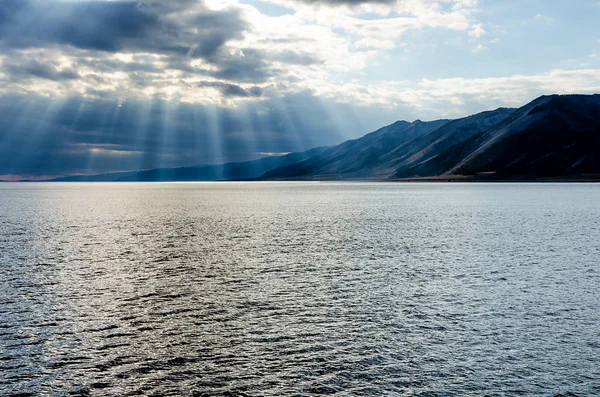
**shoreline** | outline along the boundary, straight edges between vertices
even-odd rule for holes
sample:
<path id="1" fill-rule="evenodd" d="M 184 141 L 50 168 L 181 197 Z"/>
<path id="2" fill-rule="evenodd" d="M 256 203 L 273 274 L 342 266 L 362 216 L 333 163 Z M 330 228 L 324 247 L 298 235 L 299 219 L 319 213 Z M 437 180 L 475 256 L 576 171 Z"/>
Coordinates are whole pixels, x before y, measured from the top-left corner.
<path id="1" fill-rule="evenodd" d="M 181 183 L 179 182 L 190 183 L 247 182 L 362 182 L 425 183 L 431 182 L 442 183 L 442 182 L 449 183 L 600 183 L 600 174 L 575 175 L 569 176 L 541 177 L 520 177 L 504 178 L 496 177 L 490 174 L 484 175 L 453 175 L 386 179 L 364 178 L 330 178 L 326 176 L 310 178 L 263 179 L 242 179 L 220 180 L 166 180 L 146 181 L 142 180 L 136 181 L 67 181 L 45 180 L 22 180 L 12 181 L 0 180 L 0 184 L 3 183 Z"/>

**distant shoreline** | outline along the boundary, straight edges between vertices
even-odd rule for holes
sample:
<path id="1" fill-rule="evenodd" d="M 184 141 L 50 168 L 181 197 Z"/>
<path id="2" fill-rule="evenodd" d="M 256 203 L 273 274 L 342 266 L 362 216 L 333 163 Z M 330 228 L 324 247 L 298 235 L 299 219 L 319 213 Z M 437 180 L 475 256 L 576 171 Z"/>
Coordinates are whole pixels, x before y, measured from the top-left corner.
<path id="1" fill-rule="evenodd" d="M 393 181 L 406 182 L 473 182 L 487 183 L 491 182 L 506 183 L 529 183 L 533 182 L 542 183 L 596 183 L 600 182 L 600 175 L 596 175 L 545 177 L 534 177 L 512 178 L 496 178 L 488 176 L 474 176 L 455 175 L 451 176 L 426 177 L 418 178 L 408 178 L 396 179 Z"/>
<path id="2" fill-rule="evenodd" d="M 331 178 L 325 177 L 277 179 L 247 179 L 215 180 L 166 180 L 146 181 L 142 180 L 136 181 L 68 181 L 46 180 L 30 180 L 12 181 L 0 180 L 0 183 L 192 183 L 196 182 L 201 183 L 255 182 L 363 182 L 367 183 L 371 182 L 394 183 L 456 183 L 600 183 L 600 174 L 547 177 L 523 177 L 501 178 L 490 175 L 454 175 L 423 177 L 384 179 L 364 178 Z"/>
<path id="3" fill-rule="evenodd" d="M 530 176 L 502 178 L 491 173 L 483 175 L 449 175 L 422 177 L 383 179 L 365 178 L 332 178 L 324 177 L 288 179 L 283 179 L 275 180 L 280 182 L 292 181 L 351 182 L 397 182 L 412 183 L 441 182 L 451 183 L 455 182 L 460 183 L 600 183 L 600 174 L 591 174 L 549 177 L 540 177 Z"/>

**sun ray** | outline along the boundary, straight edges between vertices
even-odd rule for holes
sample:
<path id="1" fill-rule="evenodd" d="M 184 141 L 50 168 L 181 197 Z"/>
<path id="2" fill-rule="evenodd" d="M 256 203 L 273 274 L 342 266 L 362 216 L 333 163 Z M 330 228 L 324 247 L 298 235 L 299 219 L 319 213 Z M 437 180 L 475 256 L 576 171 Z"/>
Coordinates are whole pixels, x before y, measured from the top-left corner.
<path id="1" fill-rule="evenodd" d="M 211 148 L 213 152 L 211 158 L 214 159 L 210 162 L 218 164 L 225 162 L 223 150 L 223 142 L 221 126 L 221 116 L 219 107 L 215 104 L 205 106 L 208 122 L 207 131 L 210 136 Z M 223 179 L 224 175 L 220 169 L 215 179 Z"/>
<path id="2" fill-rule="evenodd" d="M 49 147 L 56 144 L 57 139 L 62 137 L 63 128 L 55 123 L 55 118 L 68 100 L 62 96 L 57 98 L 49 99 L 44 98 L 33 107 L 36 114 L 29 112 L 23 115 L 26 119 L 35 120 L 31 128 L 26 131 L 14 131 L 21 135 L 22 139 L 14 149 L 16 153 L 21 153 L 21 155 L 14 158 L 9 166 L 11 173 L 19 174 L 20 170 L 29 168 L 33 170 L 37 165 L 41 169 L 49 170 L 46 163 L 49 159 L 47 154 Z M 39 153 L 35 156 L 32 160 L 32 154 Z M 39 112 L 36 111 L 40 108 L 44 109 Z M 57 155 L 57 153 L 53 153 L 52 155 Z"/>
<path id="3" fill-rule="evenodd" d="M 256 131 L 252 123 L 251 114 L 252 116 L 252 111 L 247 103 L 243 102 L 237 106 L 240 116 L 242 130 L 241 128 L 240 134 L 242 135 L 241 140 L 246 146 L 245 151 L 246 151 L 245 155 L 251 159 L 259 156 L 259 146 L 257 141 L 261 132 L 262 131 Z M 257 169 L 258 165 L 253 163 L 254 171 L 263 174 Z"/>
<path id="4" fill-rule="evenodd" d="M 101 148 L 112 147 L 116 147 L 118 148 L 123 145 L 114 144 L 114 138 L 118 136 L 119 132 L 115 127 L 123 105 L 118 101 L 104 103 L 106 109 L 102 120 L 103 121 L 96 126 L 97 137 L 95 142 L 90 144 L 88 151 L 88 158 L 87 165 L 85 169 L 88 172 L 94 172 L 96 169 L 98 157 L 110 153 L 116 154 L 116 152 L 104 151 Z M 113 170 L 122 170 L 122 156 L 114 156 L 114 162 L 112 166 Z"/>
<path id="5" fill-rule="evenodd" d="M 3 130 L 0 136 L 0 147 L 4 147 L 5 143 L 12 138 L 14 138 L 14 134 L 21 134 L 26 125 L 31 121 L 31 116 L 34 112 L 33 109 L 36 104 L 36 100 L 32 99 L 21 99 L 21 100 L 11 104 L 8 111 L 6 111 L 7 116 L 13 117 L 14 119 L 9 128 Z"/>
<path id="6" fill-rule="evenodd" d="M 154 99 L 149 99 L 137 102 L 137 114 L 135 119 L 136 126 L 133 138 L 133 146 L 140 149 L 142 152 L 137 169 L 148 169 L 152 168 L 152 162 L 153 164 L 151 149 L 151 138 L 150 123 L 152 115 L 152 110 L 154 106 Z"/>
<path id="7" fill-rule="evenodd" d="M 305 149 L 310 147 L 311 143 L 305 134 L 300 133 L 293 119 L 293 115 L 289 108 L 284 95 L 275 87 L 273 89 L 274 97 L 271 101 L 275 111 L 276 116 L 282 124 L 277 132 L 289 136 L 294 141 L 293 145 L 290 149 L 290 151 L 296 151 Z M 284 135 L 283 140 L 287 139 Z"/>

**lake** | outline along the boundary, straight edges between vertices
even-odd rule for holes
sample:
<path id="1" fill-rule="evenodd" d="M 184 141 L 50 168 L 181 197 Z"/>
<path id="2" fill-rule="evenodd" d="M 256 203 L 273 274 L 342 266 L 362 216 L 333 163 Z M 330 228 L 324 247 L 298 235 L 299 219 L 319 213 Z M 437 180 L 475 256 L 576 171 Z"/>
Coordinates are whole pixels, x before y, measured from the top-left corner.
<path id="1" fill-rule="evenodd" d="M 0 394 L 43 395 L 338 396 L 551 396 L 570 392 L 581 396 L 600 395 L 600 184 L 321 183 L 245 183 L 103 184 L 1 183 L 0 188 Z"/>

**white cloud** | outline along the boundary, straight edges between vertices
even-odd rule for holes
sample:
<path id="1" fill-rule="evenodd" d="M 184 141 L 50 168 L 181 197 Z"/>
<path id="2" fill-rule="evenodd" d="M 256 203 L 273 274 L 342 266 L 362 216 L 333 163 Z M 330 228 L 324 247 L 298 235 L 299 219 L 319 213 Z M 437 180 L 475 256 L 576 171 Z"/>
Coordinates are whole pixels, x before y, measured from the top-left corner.
<path id="1" fill-rule="evenodd" d="M 536 97 L 547 94 L 554 94 L 595 93 L 600 92 L 600 69 L 585 69 L 581 70 L 554 70 L 547 73 L 536 75 L 517 75 L 505 77 L 468 79 L 464 78 L 456 78 L 432 80 L 427 79 L 421 80 L 416 86 L 403 90 L 399 89 L 399 98 L 410 98 L 411 104 L 420 109 L 430 111 L 437 109 L 448 109 L 449 113 L 465 111 L 469 102 L 483 103 L 495 106 L 520 106 Z"/>
<path id="2" fill-rule="evenodd" d="M 406 81 L 378 81 L 375 75 L 355 80 L 370 66 L 375 66 L 389 55 L 391 50 L 406 45 L 415 47 L 419 43 L 405 43 L 406 32 L 433 28 L 460 31 L 471 36 L 469 43 L 475 53 L 487 50 L 485 43 L 478 41 L 488 33 L 474 18 L 479 4 L 477 0 L 400 0 L 386 4 L 369 2 L 353 7 L 284 0 L 269 1 L 295 10 L 279 17 L 265 15 L 251 5 L 231 0 L 209 0 L 204 5 L 213 10 L 237 10 L 247 25 L 243 35 L 227 41 L 223 46 L 224 53 L 238 63 L 254 60 L 265 70 L 260 81 L 244 80 L 216 74 L 218 66 L 205 59 L 174 58 L 165 53 L 97 52 L 81 49 L 53 47 L 20 50 L 21 61 L 48 60 L 58 71 L 76 69 L 81 78 L 69 80 L 50 80 L 34 75 L 22 80 L 14 80 L 0 67 L 0 93 L 34 93 L 49 96 L 81 95 L 90 97 L 131 98 L 159 98 L 184 102 L 218 104 L 224 106 L 235 106 L 240 102 L 253 100 L 259 95 L 270 96 L 307 91 L 337 102 L 361 105 L 374 105 L 393 109 L 399 104 L 415 109 L 415 113 L 443 113 L 442 108 L 451 113 L 462 113 L 467 103 L 482 102 L 516 106 L 542 93 L 600 92 L 600 73 L 597 69 L 561 70 L 530 76 L 521 75 L 483 79 L 468 79 L 461 76 L 449 79 Z M 369 11 L 376 16 L 367 18 L 361 13 Z M 500 38 L 493 38 L 488 44 L 499 44 Z M 10 56 L 0 54 L 0 63 Z M 540 13 L 535 19 L 547 20 Z"/>
<path id="3" fill-rule="evenodd" d="M 0 92 L 41 92 L 47 95 L 67 96 L 73 94 L 86 96 L 151 97 L 198 103 L 216 103 L 230 106 L 239 101 L 252 100 L 249 96 L 225 97 L 217 84 L 207 85 L 206 81 L 220 82 L 239 86 L 241 92 L 253 86 L 276 88 L 283 92 L 298 92 L 306 89 L 317 90 L 330 85 L 345 73 L 359 73 L 371 65 L 377 65 L 392 50 L 406 45 L 404 37 L 407 32 L 433 28 L 468 32 L 475 37 L 481 37 L 485 30 L 471 19 L 478 5 L 478 0 L 401 0 L 389 2 L 364 2 L 356 6 L 336 6 L 323 2 L 307 2 L 288 0 L 269 1 L 293 9 L 293 13 L 277 16 L 264 15 L 251 5 L 232 0 L 205 0 L 187 10 L 175 5 L 167 6 L 177 10 L 168 17 L 180 24 L 208 11 L 221 12 L 238 12 L 247 25 L 239 36 L 232 35 L 221 47 L 223 57 L 243 71 L 238 65 L 252 61 L 259 70 L 260 81 L 241 80 L 237 77 L 220 73 L 225 66 L 200 58 L 187 58 L 165 53 L 135 53 L 124 50 L 112 53 L 67 47 L 51 47 L 22 50 L 23 63 L 35 60 L 55 62 L 57 70 L 76 69 L 81 77 L 71 81 L 50 81 L 39 76 L 30 76 L 20 81 L 12 81 L 9 76 L 0 74 Z M 147 0 L 145 6 L 152 7 L 157 3 Z M 374 19 L 364 17 L 364 13 L 375 15 Z"/>
<path id="4" fill-rule="evenodd" d="M 486 31 L 483 29 L 482 24 L 475 24 L 469 31 L 469 35 L 470 35 L 478 39 L 482 37 L 482 36 L 486 34 Z"/>
<path id="5" fill-rule="evenodd" d="M 441 28 L 453 30 L 467 30 L 472 27 L 470 16 L 475 10 L 478 1 L 450 0 L 408 0 L 385 3 L 364 2 L 353 6 L 339 6 L 339 2 L 333 4 L 325 2 L 312 2 L 308 3 L 289 0 L 270 0 L 270 2 L 294 9 L 295 13 L 288 18 L 295 21 L 295 27 L 310 27 L 318 26 L 329 30 L 350 44 L 362 48 L 370 46 L 376 49 L 389 49 L 403 44 L 401 40 L 405 33 L 411 30 L 417 30 L 427 28 Z M 366 19 L 361 16 L 365 13 L 369 13 L 378 17 Z M 449 9 L 445 6 L 452 5 Z"/>
<path id="6" fill-rule="evenodd" d="M 583 69 L 581 70 L 554 70 L 547 73 L 532 75 L 519 75 L 489 78 L 472 78 L 423 79 L 417 82 L 405 81 L 389 81 L 363 86 L 355 84 L 338 85 L 326 85 L 316 92 L 322 96 L 337 100 L 343 100 L 349 103 L 387 107 L 410 108 L 417 117 L 454 117 L 466 115 L 474 112 L 501 106 L 518 107 L 541 95 L 551 94 L 600 93 L 600 69 Z"/>

